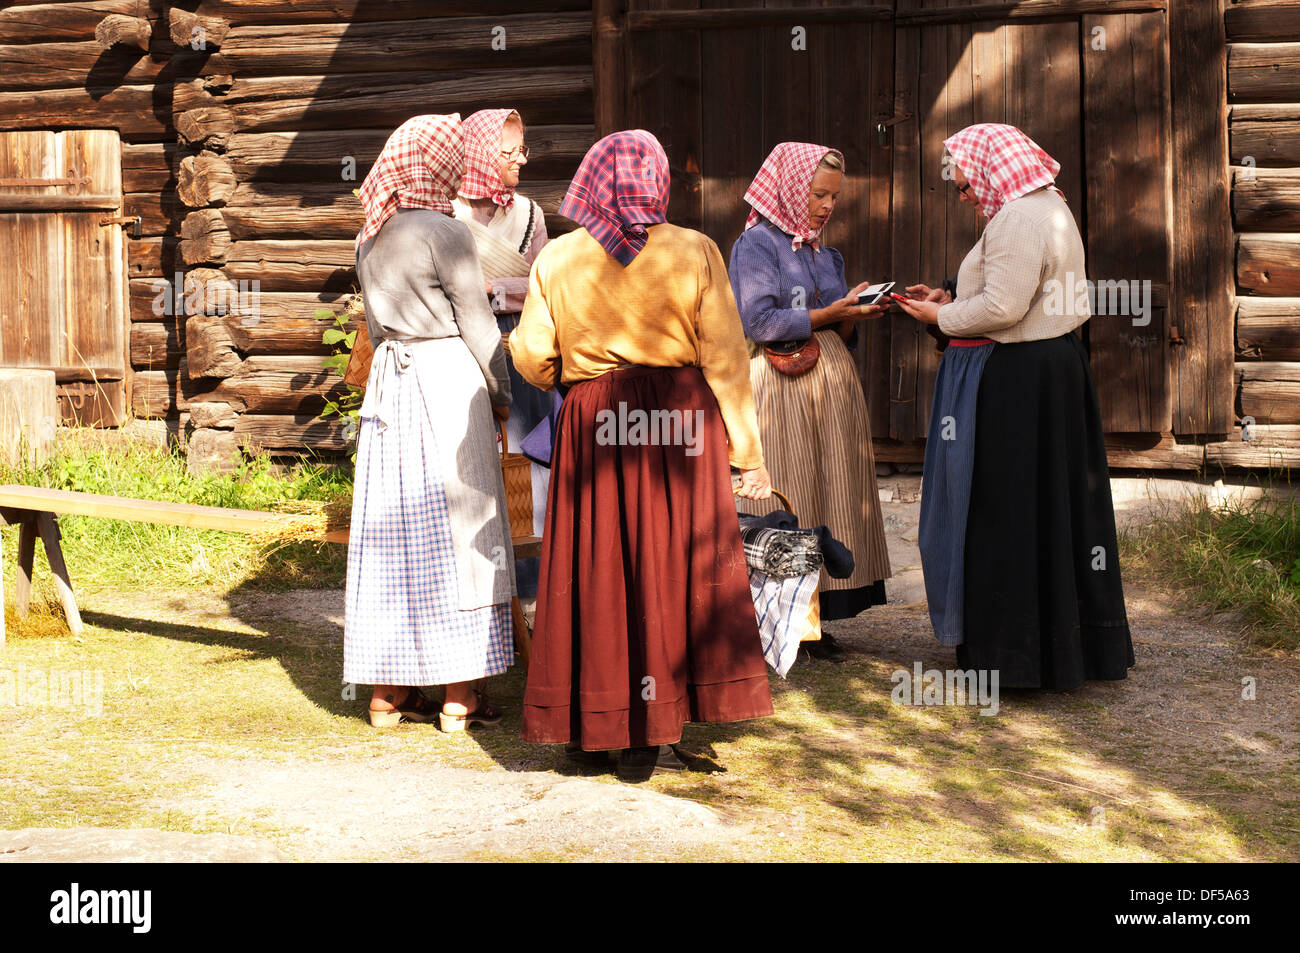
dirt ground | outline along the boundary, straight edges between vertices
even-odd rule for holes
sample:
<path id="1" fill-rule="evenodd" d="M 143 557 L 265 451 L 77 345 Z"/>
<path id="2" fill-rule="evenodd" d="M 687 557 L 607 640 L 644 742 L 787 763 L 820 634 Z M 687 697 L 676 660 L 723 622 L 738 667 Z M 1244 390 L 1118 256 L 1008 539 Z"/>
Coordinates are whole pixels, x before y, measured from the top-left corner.
<path id="1" fill-rule="evenodd" d="M 254 857 L 298 861 L 403 859 L 618 860 L 694 859 L 1027 860 L 1300 860 L 1300 657 L 1252 648 L 1236 616 L 1197 614 L 1148 580 L 1125 580 L 1137 665 L 1122 683 L 1092 683 L 1073 693 L 1002 692 L 995 717 L 966 706 L 911 707 L 891 701 L 896 672 L 956 668 L 953 652 L 936 644 L 917 590 L 913 501 L 905 491 L 885 509 L 895 572 L 911 584 L 891 587 L 892 604 L 828 626 L 850 652 L 846 665 L 800 661 L 787 679 L 771 678 L 776 715 L 737 726 L 689 726 L 681 747 L 694 769 L 632 786 L 570 764 L 556 748 L 523 744 L 517 732 L 523 677 L 517 669 L 491 683 L 493 698 L 511 713 L 500 727 L 453 737 L 423 724 L 376 732 L 364 720 L 365 699 L 340 696 L 343 592 L 93 592 L 80 594 L 88 631 L 84 640 L 12 638 L 0 664 L 96 664 L 108 672 L 103 717 L 70 723 L 56 713 L 0 707 L 0 728 L 12 746 L 0 780 L 0 860 Z"/>

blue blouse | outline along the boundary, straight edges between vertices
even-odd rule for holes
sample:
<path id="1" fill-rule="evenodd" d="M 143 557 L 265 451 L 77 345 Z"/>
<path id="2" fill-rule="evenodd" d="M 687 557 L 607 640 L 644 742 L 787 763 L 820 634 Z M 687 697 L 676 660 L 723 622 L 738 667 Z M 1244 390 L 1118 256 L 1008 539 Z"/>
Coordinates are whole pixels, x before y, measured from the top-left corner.
<path id="1" fill-rule="evenodd" d="M 819 253 L 805 243 L 796 251 L 791 248 L 791 236 L 764 218 L 759 224 L 744 231 L 732 246 L 729 267 L 729 276 L 746 336 L 756 342 L 807 340 L 812 334 L 809 310 L 824 307 L 848 294 L 843 259 L 836 249 L 824 246 Z M 857 327 L 846 346 L 853 347 L 857 338 Z"/>

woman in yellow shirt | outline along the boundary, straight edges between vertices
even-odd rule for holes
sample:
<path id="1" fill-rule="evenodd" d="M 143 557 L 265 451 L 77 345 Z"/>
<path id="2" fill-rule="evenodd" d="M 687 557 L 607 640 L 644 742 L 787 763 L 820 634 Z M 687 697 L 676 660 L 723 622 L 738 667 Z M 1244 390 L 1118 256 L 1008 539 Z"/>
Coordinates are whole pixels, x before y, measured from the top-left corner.
<path id="1" fill-rule="evenodd" d="M 541 565 L 536 626 L 523 712 L 523 739 L 590 751 L 623 749 L 618 776 L 637 781 L 652 773 L 662 745 L 677 742 L 686 721 L 734 721 L 771 714 L 772 707 L 727 464 L 742 471 L 740 495 L 761 500 L 770 494 L 750 387 L 746 345 L 721 252 L 708 236 L 666 223 L 669 169 L 661 144 L 647 131 L 614 133 L 595 144 L 584 159 L 559 211 L 583 227 L 548 243 L 534 265 L 520 323 L 509 340 L 516 367 L 525 380 L 541 388 L 568 385 L 556 432 Z"/>

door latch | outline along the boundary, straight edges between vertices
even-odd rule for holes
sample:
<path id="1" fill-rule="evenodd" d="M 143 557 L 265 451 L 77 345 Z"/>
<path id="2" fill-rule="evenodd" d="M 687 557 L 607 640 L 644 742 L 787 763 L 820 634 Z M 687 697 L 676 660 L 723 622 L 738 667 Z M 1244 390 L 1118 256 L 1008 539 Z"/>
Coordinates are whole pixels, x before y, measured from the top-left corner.
<path id="1" fill-rule="evenodd" d="M 142 232 L 142 216 L 118 216 L 101 219 L 100 226 L 106 226 L 116 224 L 123 225 L 132 224 L 131 238 L 136 239 L 141 238 Z"/>
<path id="2" fill-rule="evenodd" d="M 888 144 L 888 137 L 890 128 L 902 122 L 912 119 L 913 115 L 910 113 L 905 113 L 887 120 L 878 120 L 876 127 L 877 138 L 879 147 L 886 147 Z"/>

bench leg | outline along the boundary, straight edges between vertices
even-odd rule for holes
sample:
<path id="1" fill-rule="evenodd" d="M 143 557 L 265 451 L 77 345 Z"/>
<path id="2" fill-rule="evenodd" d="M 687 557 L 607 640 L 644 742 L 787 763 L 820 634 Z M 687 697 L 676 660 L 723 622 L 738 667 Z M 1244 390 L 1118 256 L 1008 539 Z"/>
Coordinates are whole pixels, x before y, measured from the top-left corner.
<path id="1" fill-rule="evenodd" d="M 56 584 L 70 630 L 75 635 L 80 635 L 84 629 L 61 550 L 59 529 L 53 515 L 48 513 L 40 513 L 37 519 L 40 533 L 51 569 L 55 577 Z"/>
<path id="2" fill-rule="evenodd" d="M 29 610 L 33 571 L 36 533 L 37 529 L 35 516 L 24 520 L 20 523 L 15 588 L 15 610 L 18 617 L 25 618 Z"/>

